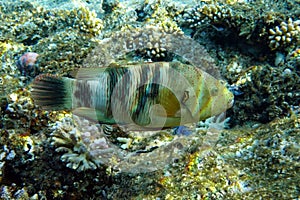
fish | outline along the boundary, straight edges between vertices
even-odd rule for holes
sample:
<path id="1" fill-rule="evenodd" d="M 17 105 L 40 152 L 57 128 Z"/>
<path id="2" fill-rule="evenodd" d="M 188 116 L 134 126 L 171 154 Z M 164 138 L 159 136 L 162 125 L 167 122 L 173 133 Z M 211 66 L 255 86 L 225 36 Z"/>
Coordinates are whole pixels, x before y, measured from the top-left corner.
<path id="1" fill-rule="evenodd" d="M 131 126 L 135 130 L 171 128 L 200 121 L 223 112 L 232 107 L 234 100 L 233 95 L 225 85 L 224 81 L 219 80 L 197 67 L 191 65 L 178 62 L 152 62 L 150 63 L 140 63 L 94 68 L 79 68 L 76 72 L 73 78 L 67 77 L 60 77 L 56 75 L 43 74 L 36 77 L 32 84 L 32 97 L 36 105 L 46 110 L 69 110 L 76 115 L 105 124 L 114 124 Z"/>

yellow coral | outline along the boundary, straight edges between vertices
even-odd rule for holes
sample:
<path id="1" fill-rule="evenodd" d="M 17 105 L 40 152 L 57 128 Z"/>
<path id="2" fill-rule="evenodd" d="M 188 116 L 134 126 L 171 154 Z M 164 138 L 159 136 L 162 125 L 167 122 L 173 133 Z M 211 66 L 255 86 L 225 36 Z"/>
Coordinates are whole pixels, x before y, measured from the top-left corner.
<path id="1" fill-rule="evenodd" d="M 287 22 L 281 22 L 279 26 L 275 26 L 273 29 L 269 29 L 269 37 L 268 37 L 270 41 L 269 46 L 272 50 L 274 50 L 280 47 L 289 45 L 293 41 L 299 42 L 300 38 L 299 36 L 300 32 L 300 20 L 293 21 L 292 17 L 291 19 L 290 17 Z"/>

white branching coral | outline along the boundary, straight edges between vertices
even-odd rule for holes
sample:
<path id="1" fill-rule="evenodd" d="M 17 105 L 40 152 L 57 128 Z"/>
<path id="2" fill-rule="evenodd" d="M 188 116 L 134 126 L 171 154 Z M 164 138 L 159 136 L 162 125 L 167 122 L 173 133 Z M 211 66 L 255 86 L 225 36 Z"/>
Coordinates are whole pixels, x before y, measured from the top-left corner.
<path id="1" fill-rule="evenodd" d="M 112 163 L 112 159 L 118 160 L 118 156 L 122 153 L 114 147 L 114 145 L 109 142 L 106 137 L 102 130 L 98 128 L 95 124 L 91 124 L 88 120 L 82 119 L 76 116 L 73 116 L 73 119 L 69 117 L 64 118 L 61 122 L 59 120 L 53 128 L 52 137 L 52 142 L 51 144 L 57 147 L 56 150 L 58 152 L 65 152 L 61 157 L 62 161 L 67 163 L 66 166 L 70 168 L 75 169 L 79 171 L 83 171 L 89 169 L 95 169 L 101 166 L 107 165 L 108 163 Z"/>
<path id="2" fill-rule="evenodd" d="M 185 13 L 183 14 L 182 19 L 179 18 L 178 20 L 181 24 L 188 25 L 189 28 L 200 28 L 207 25 L 209 23 L 223 23 L 229 26 L 232 26 L 233 24 L 232 20 L 233 16 L 232 11 L 229 7 L 221 4 L 210 4 L 202 3 L 192 8 L 186 9 Z"/>
<path id="3" fill-rule="evenodd" d="M 148 57 L 153 59 L 155 56 L 155 58 L 166 57 L 168 49 L 169 50 L 170 50 L 166 44 L 164 38 L 154 35 L 149 34 L 149 42 L 147 43 L 147 47 L 144 49 L 139 49 L 140 52 L 144 54 Z M 157 26 L 149 26 L 156 30 L 160 33 L 164 35 L 165 34 L 166 35 L 183 36 L 183 33 L 181 29 L 174 22 L 170 21 L 166 21 L 164 22 L 160 22 L 155 25 Z"/>

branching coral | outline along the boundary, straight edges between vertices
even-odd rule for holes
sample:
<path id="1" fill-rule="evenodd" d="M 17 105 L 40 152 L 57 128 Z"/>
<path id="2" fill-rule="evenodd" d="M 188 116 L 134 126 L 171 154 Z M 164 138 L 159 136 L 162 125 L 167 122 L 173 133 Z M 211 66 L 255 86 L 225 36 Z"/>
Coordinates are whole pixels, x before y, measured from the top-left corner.
<path id="1" fill-rule="evenodd" d="M 166 131 L 145 131 L 147 132 L 130 131 L 127 136 L 120 137 L 111 133 L 109 136 L 104 134 L 103 129 L 85 119 L 74 116 L 74 121 L 71 117 L 66 117 L 61 121 L 57 121 L 52 130 L 51 136 L 52 140 L 51 144 L 56 147 L 56 151 L 63 153 L 61 160 L 66 163 L 67 167 L 74 169 L 78 171 L 93 170 L 103 167 L 111 168 L 117 171 L 136 173 L 151 171 L 155 171 L 161 169 L 167 165 L 172 163 L 174 159 L 182 158 L 191 148 L 198 148 L 201 144 L 202 140 L 200 135 L 192 133 L 188 137 L 180 135 L 172 135 Z"/>
<path id="2" fill-rule="evenodd" d="M 269 45 L 272 50 L 279 48 L 279 47 L 282 48 L 286 46 L 291 44 L 292 42 L 295 44 L 300 44 L 300 20 L 294 20 L 291 18 L 290 18 L 286 21 L 288 22 L 281 22 L 279 26 L 275 26 L 275 28 L 271 29 L 269 29 L 269 37 L 268 37 L 270 41 Z"/>
<path id="3" fill-rule="evenodd" d="M 122 153 L 110 143 L 106 138 L 104 134 L 97 126 L 92 124 L 88 121 L 80 118 L 74 115 L 74 120 L 69 117 L 64 118 L 61 122 L 59 120 L 56 124 L 52 129 L 53 131 L 51 135 L 52 139 L 52 143 L 51 144 L 57 147 L 56 150 L 58 152 L 63 152 L 65 153 L 61 156 L 61 160 L 66 163 L 67 167 L 81 171 L 89 169 L 95 169 L 99 167 L 114 163 L 114 161 L 118 160 L 118 156 Z"/>
<path id="4" fill-rule="evenodd" d="M 211 23 L 213 24 L 220 23 L 224 23 L 229 26 L 232 26 L 231 19 L 233 15 L 232 11 L 228 6 L 220 4 L 208 4 L 202 3 L 192 8 L 185 10 L 185 12 L 181 21 L 181 23 L 186 24 L 187 24 L 189 28 L 199 28 Z"/>
<path id="5" fill-rule="evenodd" d="M 176 12 L 172 13 L 167 11 L 167 8 L 171 9 L 174 8 L 174 5 L 166 5 L 159 0 L 157 1 L 147 1 L 139 5 L 140 6 L 134 5 L 136 6 L 126 5 L 129 7 L 120 7 L 112 12 L 107 18 L 104 32 L 109 31 L 108 34 L 103 34 L 104 37 L 113 37 L 111 33 L 112 29 L 117 31 L 122 30 L 122 32 L 127 32 L 131 29 L 135 29 L 138 27 L 144 26 L 144 28 L 153 27 L 158 30 L 162 33 L 167 34 L 173 34 L 184 35 L 177 23 L 173 20 Z M 152 39 L 145 48 L 135 51 L 135 57 L 141 57 L 145 59 L 152 60 L 165 60 L 172 57 L 162 45 L 163 38 L 159 37 L 153 37 L 150 31 L 149 35 Z"/>
<path id="6" fill-rule="evenodd" d="M 186 61 L 198 67 L 216 77 L 219 77 L 219 73 L 213 59 L 211 57 L 202 45 L 196 42 L 192 39 L 176 31 L 171 34 L 167 33 L 161 28 L 154 26 L 146 26 L 142 28 L 134 28 L 116 32 L 109 38 L 103 39 L 91 53 L 87 57 L 84 63 L 84 67 L 91 67 L 108 66 L 113 63 L 118 59 L 130 52 L 141 51 L 154 50 L 154 55 L 156 51 L 166 51 L 171 52 L 177 55 L 186 62 Z"/>

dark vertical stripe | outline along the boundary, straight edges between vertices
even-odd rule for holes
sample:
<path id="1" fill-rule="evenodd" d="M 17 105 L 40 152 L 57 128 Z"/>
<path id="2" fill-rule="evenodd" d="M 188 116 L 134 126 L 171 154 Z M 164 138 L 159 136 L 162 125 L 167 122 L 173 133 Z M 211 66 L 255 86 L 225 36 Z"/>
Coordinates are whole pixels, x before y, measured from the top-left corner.
<path id="1" fill-rule="evenodd" d="M 159 83 L 159 78 L 160 74 L 159 67 L 156 66 L 152 64 L 147 64 L 142 66 L 140 75 L 141 77 L 141 82 L 143 85 L 137 89 L 137 93 L 136 97 L 137 97 L 135 106 L 131 116 L 133 121 L 138 124 L 141 125 L 145 125 L 150 122 L 149 114 L 149 110 L 150 106 L 157 102 L 159 93 L 159 89 L 160 87 L 158 83 Z M 151 76 L 149 75 L 152 74 Z"/>
<path id="2" fill-rule="evenodd" d="M 121 80 L 124 77 L 128 77 L 123 75 L 126 74 L 128 71 L 128 69 L 123 67 L 113 67 L 111 68 L 106 68 L 108 69 L 104 72 L 108 73 L 108 84 L 109 84 L 107 88 L 108 89 L 107 94 L 108 96 L 106 104 L 107 105 L 105 114 L 107 118 L 111 118 L 113 117 L 112 108 L 112 103 L 111 105 L 112 100 L 111 98 L 116 85 L 120 79 Z M 127 80 L 123 80 L 123 83 L 127 83 Z M 121 95 L 121 99 L 123 95 L 119 94 L 117 95 Z"/>
<path id="3" fill-rule="evenodd" d="M 76 101 L 77 103 L 78 104 L 73 106 L 77 107 L 92 107 L 92 103 L 91 99 L 93 96 L 93 94 L 91 94 L 91 89 L 87 83 L 87 81 L 85 80 L 81 80 L 76 82 L 76 89 L 74 93 L 74 95 L 78 101 Z"/>
<path id="4" fill-rule="evenodd" d="M 161 82 L 160 78 L 161 72 L 161 68 L 163 67 L 161 63 L 155 63 L 152 68 L 153 68 L 153 76 L 151 82 L 152 83 L 159 83 Z"/>
<path id="5" fill-rule="evenodd" d="M 149 124 L 149 117 L 148 119 L 150 109 L 149 111 L 150 106 L 155 104 L 158 103 L 159 88 L 160 88 L 159 84 L 155 84 L 151 83 L 150 84 L 146 84 L 142 86 L 137 90 L 139 98 L 137 100 L 135 108 L 132 113 L 132 120 L 136 123 L 140 125 L 146 125 L 148 122 Z M 146 121 L 141 121 L 141 120 L 145 120 Z"/>
<path id="6" fill-rule="evenodd" d="M 141 115 L 140 117 L 141 112 L 144 112 L 147 101 L 147 91 L 148 85 L 147 85 L 150 68 L 149 69 L 149 64 L 143 64 L 140 68 L 140 74 L 137 74 L 135 75 L 140 76 L 140 82 L 141 86 L 138 88 L 136 88 L 136 93 L 135 98 L 133 102 L 134 105 L 132 105 L 131 117 L 134 122 L 140 125 L 143 125 L 141 121 Z"/>

